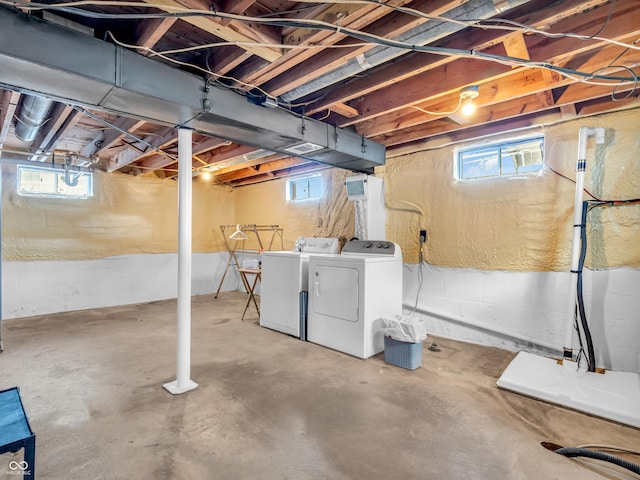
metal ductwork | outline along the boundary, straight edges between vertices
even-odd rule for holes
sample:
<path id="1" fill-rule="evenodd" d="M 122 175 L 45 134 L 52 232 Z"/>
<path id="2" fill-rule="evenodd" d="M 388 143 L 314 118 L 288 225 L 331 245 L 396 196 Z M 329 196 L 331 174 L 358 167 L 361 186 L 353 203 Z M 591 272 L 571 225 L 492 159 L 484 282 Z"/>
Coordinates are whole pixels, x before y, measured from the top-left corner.
<path id="1" fill-rule="evenodd" d="M 16 120 L 15 135 L 21 140 L 25 142 L 29 142 L 33 141 L 44 122 L 53 102 L 47 98 L 31 95 L 27 95 L 24 99 Z"/>
<path id="2" fill-rule="evenodd" d="M 311 160 L 354 171 L 370 173 L 385 162 L 385 149 L 383 145 L 360 136 L 350 130 L 337 128 L 314 119 L 302 118 L 282 109 L 266 108 L 250 103 L 243 97 L 227 89 L 209 85 L 201 78 L 126 50 L 120 47 L 0 6 L 0 83 L 7 88 L 48 97 L 66 103 L 84 106 L 165 125 L 189 127 L 201 133 L 228 139 L 239 143 Z"/>

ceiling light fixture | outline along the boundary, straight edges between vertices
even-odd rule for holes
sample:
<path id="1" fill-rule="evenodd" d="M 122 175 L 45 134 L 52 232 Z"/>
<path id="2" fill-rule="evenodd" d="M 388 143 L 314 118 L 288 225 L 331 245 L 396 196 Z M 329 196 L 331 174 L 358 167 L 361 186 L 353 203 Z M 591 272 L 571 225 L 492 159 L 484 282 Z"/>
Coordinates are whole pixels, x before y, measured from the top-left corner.
<path id="1" fill-rule="evenodd" d="M 475 111 L 476 107 L 473 100 L 479 96 L 478 87 L 477 85 L 474 85 L 463 88 L 460 92 L 461 113 L 466 116 L 472 115 Z"/>
<path id="2" fill-rule="evenodd" d="M 207 171 L 208 170 L 203 170 L 201 173 L 202 179 L 206 181 L 210 180 L 212 177 L 212 176 L 211 172 Z"/>

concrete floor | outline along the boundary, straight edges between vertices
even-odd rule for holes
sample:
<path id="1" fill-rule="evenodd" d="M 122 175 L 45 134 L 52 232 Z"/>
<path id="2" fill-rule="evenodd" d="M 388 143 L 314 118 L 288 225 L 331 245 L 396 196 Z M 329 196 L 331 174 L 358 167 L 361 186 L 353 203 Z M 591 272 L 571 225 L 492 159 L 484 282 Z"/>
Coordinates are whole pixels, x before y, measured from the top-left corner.
<path id="1" fill-rule="evenodd" d="M 186 394 L 172 397 L 161 385 L 175 379 L 175 300 L 4 321 L 5 352 L 0 355 L 0 389 L 18 385 L 37 440 L 37 479 L 392 479 L 567 479 L 637 478 L 589 461 L 574 461 L 546 451 L 539 442 L 550 441 L 566 446 L 593 443 L 639 448 L 640 431 L 496 389 L 495 382 L 514 355 L 510 352 L 432 337 L 442 351 L 423 350 L 423 366 L 413 372 L 385 363 L 382 354 L 364 361 L 260 327 L 254 310 L 242 323 L 240 319 L 246 295 L 228 291 L 215 300 L 212 296 L 193 297 L 192 378 L 200 387 Z M 22 456 L 0 455 L 0 478 L 16 478 L 8 469 L 9 462 Z"/>

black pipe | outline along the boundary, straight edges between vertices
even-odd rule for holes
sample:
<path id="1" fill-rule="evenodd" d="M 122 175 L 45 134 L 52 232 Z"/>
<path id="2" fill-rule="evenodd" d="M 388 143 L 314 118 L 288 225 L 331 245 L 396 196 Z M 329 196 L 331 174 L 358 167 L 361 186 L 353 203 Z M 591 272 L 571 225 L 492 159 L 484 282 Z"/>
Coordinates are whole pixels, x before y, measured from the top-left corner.
<path id="1" fill-rule="evenodd" d="M 596 367 L 596 363 L 592 337 L 588 325 L 584 304 L 582 278 L 582 274 L 586 255 L 587 245 L 586 225 L 587 217 L 588 202 L 584 201 L 582 206 L 581 233 L 581 248 L 577 276 L 577 287 L 578 307 L 582 326 L 587 346 L 588 368 L 588 372 L 595 372 Z"/>
<path id="2" fill-rule="evenodd" d="M 571 448 L 568 447 L 555 450 L 555 453 L 568 457 L 586 457 L 604 461 L 615 464 L 621 467 L 640 475 L 640 465 L 628 461 L 616 456 L 604 452 L 582 448 Z"/>

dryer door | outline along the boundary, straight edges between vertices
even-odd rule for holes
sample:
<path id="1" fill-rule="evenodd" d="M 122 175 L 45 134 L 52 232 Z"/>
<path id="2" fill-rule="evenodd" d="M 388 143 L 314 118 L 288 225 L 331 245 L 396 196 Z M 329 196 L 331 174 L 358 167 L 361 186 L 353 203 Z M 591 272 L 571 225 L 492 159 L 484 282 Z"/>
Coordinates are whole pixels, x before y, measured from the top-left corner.
<path id="1" fill-rule="evenodd" d="M 312 303 L 314 313 L 352 322 L 358 322 L 359 288 L 359 271 L 354 268 L 320 265 L 316 265 L 311 278 L 314 298 Z"/>

